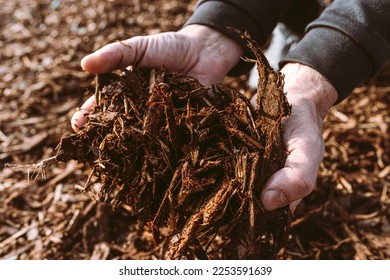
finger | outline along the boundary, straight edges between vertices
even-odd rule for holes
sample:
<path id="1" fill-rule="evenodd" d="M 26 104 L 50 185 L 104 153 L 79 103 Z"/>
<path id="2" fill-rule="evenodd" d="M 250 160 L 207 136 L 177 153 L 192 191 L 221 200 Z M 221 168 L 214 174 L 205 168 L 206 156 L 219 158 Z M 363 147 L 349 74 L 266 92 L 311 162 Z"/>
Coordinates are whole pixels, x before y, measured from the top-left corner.
<path id="1" fill-rule="evenodd" d="M 122 69 L 131 65 L 136 65 L 142 67 L 164 67 L 169 70 L 174 71 L 178 71 L 186 73 L 196 61 L 189 50 L 191 46 L 188 44 L 188 40 L 185 40 L 184 37 L 173 32 L 168 32 L 147 36 L 137 36 L 124 41 L 112 43 L 85 57 L 81 61 L 82 68 L 91 73 L 107 73 L 116 69 Z"/>
<path id="2" fill-rule="evenodd" d="M 147 48 L 147 39 L 140 37 L 135 37 L 125 41 L 112 43 L 107 45 L 93 53 L 84 57 L 81 61 L 81 65 L 83 69 L 91 73 L 99 74 L 111 72 L 113 70 L 117 69 L 121 69 L 134 64 L 142 58 Z"/>
<path id="3" fill-rule="evenodd" d="M 294 201 L 290 203 L 289 208 L 290 206 L 290 210 L 294 211 L 297 206 L 299 205 L 302 200 L 303 199 L 299 199 L 299 200 Z"/>
<path id="4" fill-rule="evenodd" d="M 71 123 L 73 130 L 77 132 L 84 127 L 88 120 L 87 116 L 90 111 L 95 104 L 96 103 L 95 96 L 90 96 L 81 107 L 77 109 L 77 110 L 73 115 L 71 119 Z"/>
<path id="5" fill-rule="evenodd" d="M 286 161 L 284 168 L 273 174 L 266 184 L 262 194 L 262 200 L 264 207 L 268 210 L 272 210 L 284 206 L 301 199 L 311 193 L 315 185 L 319 166 L 324 154 L 323 142 L 321 136 L 317 136 L 304 138 L 292 140 L 293 144 L 289 144 L 293 147 Z"/>

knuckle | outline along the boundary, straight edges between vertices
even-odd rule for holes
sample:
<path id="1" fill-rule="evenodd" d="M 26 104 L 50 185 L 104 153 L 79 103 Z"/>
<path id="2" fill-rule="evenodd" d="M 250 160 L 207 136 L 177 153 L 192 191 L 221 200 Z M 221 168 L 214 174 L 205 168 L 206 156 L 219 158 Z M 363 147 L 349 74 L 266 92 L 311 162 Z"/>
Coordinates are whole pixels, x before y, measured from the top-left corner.
<path id="1" fill-rule="evenodd" d="M 315 186 L 315 184 L 312 180 L 306 179 L 308 178 L 299 177 L 298 187 L 301 197 L 302 197 L 306 196 L 312 192 Z"/>

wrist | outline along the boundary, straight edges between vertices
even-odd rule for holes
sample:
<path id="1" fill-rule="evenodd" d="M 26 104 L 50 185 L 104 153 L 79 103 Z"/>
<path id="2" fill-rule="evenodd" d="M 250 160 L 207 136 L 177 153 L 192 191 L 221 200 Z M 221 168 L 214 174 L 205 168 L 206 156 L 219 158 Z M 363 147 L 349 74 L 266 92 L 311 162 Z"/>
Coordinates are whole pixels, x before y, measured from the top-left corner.
<path id="1" fill-rule="evenodd" d="M 314 69 L 305 65 L 297 63 L 288 63 L 280 70 L 285 76 L 285 84 L 284 89 L 287 94 L 287 97 L 290 103 L 294 106 L 309 106 L 313 111 L 321 124 L 332 105 L 334 105 L 337 100 L 338 96 L 336 89 L 324 76 Z"/>

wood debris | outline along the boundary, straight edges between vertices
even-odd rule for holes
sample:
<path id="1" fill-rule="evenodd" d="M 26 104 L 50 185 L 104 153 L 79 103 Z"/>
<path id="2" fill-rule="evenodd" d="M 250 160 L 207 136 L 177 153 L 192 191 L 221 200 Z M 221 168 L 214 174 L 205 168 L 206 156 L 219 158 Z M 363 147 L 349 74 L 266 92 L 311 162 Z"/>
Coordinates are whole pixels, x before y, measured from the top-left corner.
<path id="1" fill-rule="evenodd" d="M 132 210 L 123 203 L 116 212 L 98 211 L 99 204 L 89 197 L 101 189 L 101 184 L 92 177 L 88 180 L 90 170 L 71 162 L 49 166 L 45 170 L 46 178 L 38 177 L 34 180 L 27 180 L 25 171 L 8 168 L 5 164 L 32 165 L 52 156 L 61 137 L 72 133 L 69 123 L 70 116 L 86 96 L 82 95 L 90 85 L 93 77 L 80 70 L 79 62 L 82 57 L 111 42 L 136 36 L 180 29 L 193 10 L 195 2 L 169 0 L 131 1 L 127 0 L 105 1 L 90 0 L 69 2 L 48 0 L 38 1 L 4 1 L 0 13 L 1 58 L 0 75 L 0 243 L 8 240 L 0 250 L 0 259 L 159 259 L 164 257 L 163 246 L 154 246 L 152 234 L 137 225 L 136 219 L 128 213 Z M 380 74 L 358 87 L 349 98 L 334 108 L 325 121 L 324 130 L 326 153 L 320 170 L 316 189 L 295 209 L 291 234 L 284 252 L 277 257 L 284 259 L 390 259 L 390 207 L 390 143 L 389 132 L 390 64 Z M 247 76 L 228 78 L 224 82 L 247 96 L 254 94 L 246 86 Z M 28 139 L 46 134 L 46 138 L 27 150 Z M 99 221 L 108 219 L 110 231 L 101 233 L 104 229 L 92 226 Z M 209 246 L 209 252 L 225 242 L 217 236 Z M 8 238 L 35 223 L 35 228 L 15 238 Z M 242 155 L 239 164 L 253 163 L 255 159 Z M 209 159 L 209 164 L 203 170 L 221 165 L 220 161 Z M 236 133 L 238 137 L 247 139 L 253 144 L 253 137 Z M 344 188 L 339 178 L 344 178 L 352 188 Z M 164 228 L 160 228 L 160 236 L 170 235 Z M 222 255 L 214 254 L 208 258 L 221 259 Z M 208 219 L 217 219 L 219 215 L 207 215 Z M 202 252 L 198 250 L 197 255 L 202 258 Z M 197 157 L 193 152 L 191 161 Z M 70 175 L 60 178 L 69 171 Z M 181 203 L 186 201 L 184 194 Z"/>
<path id="2" fill-rule="evenodd" d="M 286 154 L 281 134 L 281 120 L 291 112 L 283 90 L 283 78 L 271 68 L 260 50 L 246 33 L 242 35 L 256 55 L 261 83 L 258 91 L 257 108 L 253 109 L 245 96 L 222 85 L 216 85 L 206 88 L 194 78 L 166 71 L 153 71 L 125 70 L 119 75 L 112 74 L 98 75 L 95 81 L 96 106 L 88 116 L 88 124 L 78 133 L 62 140 L 55 160 L 66 162 L 72 159 L 87 164 L 103 186 L 96 194 L 101 202 L 110 202 L 116 210 L 123 204 L 127 205 L 131 214 L 137 217 L 139 227 L 152 232 L 157 247 L 164 242 L 165 258 L 172 259 L 207 257 L 212 254 L 222 254 L 227 247 L 231 258 L 255 259 L 262 258 L 274 258 L 288 239 L 291 215 L 287 207 L 270 212 L 262 208 L 260 198 L 261 191 L 270 176 L 284 166 Z M 217 236 L 224 241 L 217 250 L 209 246 Z"/>

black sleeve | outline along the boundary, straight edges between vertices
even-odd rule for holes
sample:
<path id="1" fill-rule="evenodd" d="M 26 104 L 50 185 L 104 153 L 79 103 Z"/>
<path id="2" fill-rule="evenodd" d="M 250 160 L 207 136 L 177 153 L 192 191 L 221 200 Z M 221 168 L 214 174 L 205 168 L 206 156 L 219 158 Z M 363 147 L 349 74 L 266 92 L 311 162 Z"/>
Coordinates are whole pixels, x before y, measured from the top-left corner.
<path id="1" fill-rule="evenodd" d="M 194 14 L 189 19 L 185 25 L 194 24 L 200 24 L 209 26 L 236 40 L 242 46 L 245 51 L 245 57 L 254 58 L 252 54 L 247 48 L 246 43 L 233 32 L 227 29 L 227 27 L 233 27 L 243 32 L 248 31 L 251 36 L 259 45 L 263 45 L 273 30 L 277 23 L 281 19 L 288 9 L 293 0 L 224 0 L 226 1 L 201 0 L 197 4 Z M 249 71 L 253 65 L 245 62 L 241 62 L 230 71 L 229 75 L 238 75 Z"/>
<path id="2" fill-rule="evenodd" d="M 305 36 L 281 63 L 282 66 L 288 62 L 297 62 L 311 66 L 325 76 L 337 89 L 339 96 L 339 101 L 343 99 L 359 84 L 379 71 L 390 57 L 390 0 L 335 0 L 321 15 L 318 19 L 308 25 Z M 194 14 L 185 24 L 203 24 L 214 28 L 234 39 L 246 49 L 246 56 L 252 57 L 244 42 L 225 28 L 229 26 L 248 31 L 251 35 L 260 45 L 264 44 L 277 22 L 284 19 L 294 1 L 290 0 L 219 0 L 200 0 Z M 241 62 L 228 74 L 238 75 L 248 71 L 253 65 Z"/>
<path id="3" fill-rule="evenodd" d="M 308 25 L 305 36 L 280 64 L 282 65 L 288 62 L 298 62 L 310 66 L 318 71 L 328 79 L 338 91 L 340 101 L 344 99 L 356 86 L 379 71 L 390 57 L 390 0 L 356 0 L 352 1 L 336 0 L 323 12 L 319 18 Z"/>

